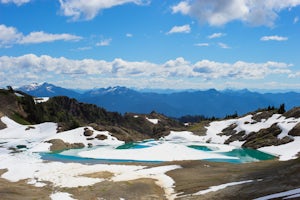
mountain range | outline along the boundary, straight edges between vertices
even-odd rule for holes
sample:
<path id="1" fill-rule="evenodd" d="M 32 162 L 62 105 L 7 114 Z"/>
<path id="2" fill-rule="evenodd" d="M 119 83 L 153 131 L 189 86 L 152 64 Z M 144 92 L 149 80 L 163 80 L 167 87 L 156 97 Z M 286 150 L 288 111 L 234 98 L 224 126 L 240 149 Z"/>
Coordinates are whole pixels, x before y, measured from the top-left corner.
<path id="1" fill-rule="evenodd" d="M 149 113 L 153 111 L 164 114 L 171 117 L 178 117 L 186 115 L 202 115 L 206 117 L 223 117 L 235 113 L 242 115 L 258 108 L 265 108 L 269 106 L 279 107 L 279 105 L 284 104 L 287 109 L 300 105 L 300 93 L 295 92 L 275 93 L 263 93 L 253 92 L 246 89 L 242 90 L 228 90 L 220 91 L 212 89 L 201 91 L 184 91 L 168 93 L 143 92 L 119 86 L 87 90 L 82 93 L 77 92 L 71 89 L 63 88 L 47 83 L 41 84 L 34 84 L 23 86 L 17 89 L 37 97 L 43 97 L 66 96 L 76 99 L 81 102 L 95 104 L 110 111 L 115 111 L 121 113 Z"/>

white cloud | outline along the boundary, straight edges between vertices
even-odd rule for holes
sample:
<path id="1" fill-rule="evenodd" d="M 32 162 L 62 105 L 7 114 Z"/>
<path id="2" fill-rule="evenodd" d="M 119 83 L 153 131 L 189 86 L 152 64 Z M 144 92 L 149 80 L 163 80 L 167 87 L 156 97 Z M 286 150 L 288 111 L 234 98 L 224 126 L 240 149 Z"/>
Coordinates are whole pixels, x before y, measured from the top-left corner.
<path id="1" fill-rule="evenodd" d="M 187 25 L 180 26 L 176 26 L 172 27 L 170 31 L 167 32 L 167 34 L 180 33 L 190 33 L 191 30 L 190 25 L 186 24 Z"/>
<path id="2" fill-rule="evenodd" d="M 186 0 L 180 2 L 176 5 L 172 7 L 172 13 L 180 13 L 185 15 L 189 15 L 197 19 L 202 23 L 207 23 L 212 26 L 221 26 L 233 21 L 241 21 L 248 24 L 256 26 L 264 25 L 267 26 L 274 26 L 275 21 L 278 17 L 278 13 L 283 10 L 292 8 L 300 5 L 300 0 L 284 0 L 286 1 L 278 0 L 214 0 Z"/>
<path id="3" fill-rule="evenodd" d="M 96 46 L 109 46 L 112 40 L 111 38 L 107 38 L 109 39 L 104 39 L 97 43 L 96 42 Z"/>
<path id="4" fill-rule="evenodd" d="M 38 32 L 32 32 L 27 35 L 25 35 L 17 30 L 15 27 L 7 27 L 7 26 L 2 24 L 1 26 L 0 24 L 0 48 L 3 47 L 10 47 L 14 45 L 15 44 L 32 44 L 48 42 L 52 42 L 60 40 L 67 41 L 77 41 L 81 39 L 82 39 L 82 37 L 74 35 L 64 33 L 62 34 L 58 34 L 46 33 L 42 31 Z"/>
<path id="5" fill-rule="evenodd" d="M 145 5 L 149 4 L 150 0 L 88 0 L 90 1 L 84 0 L 59 0 L 61 6 L 61 10 L 62 14 L 68 17 L 72 17 L 70 18 L 75 21 L 81 19 L 86 20 L 90 20 L 94 18 L 101 10 L 107 9 L 115 6 L 119 6 L 128 3 L 133 3 L 137 5 Z"/>
<path id="6" fill-rule="evenodd" d="M 87 85 L 94 84 L 106 80 L 105 84 L 112 85 L 112 83 L 121 84 L 123 80 L 127 85 L 135 86 L 148 83 L 148 87 L 152 87 L 155 81 L 160 88 L 170 83 L 172 88 L 176 85 L 174 80 L 186 80 L 191 84 L 196 84 L 191 80 L 205 81 L 209 80 L 213 81 L 246 80 L 259 79 L 263 80 L 266 77 L 273 74 L 288 75 L 293 74 L 289 67 L 293 66 L 286 63 L 275 62 L 253 63 L 238 61 L 234 63 L 226 63 L 207 60 L 201 60 L 195 63 L 190 62 L 181 57 L 167 61 L 161 64 L 153 63 L 144 61 L 140 62 L 131 62 L 118 58 L 110 61 L 90 59 L 76 60 L 69 59 L 62 57 L 56 58 L 45 55 L 39 56 L 32 54 L 29 54 L 17 57 L 12 57 L 4 56 L 0 57 L 0 67 L 1 71 L 0 78 L 0 83 L 5 85 L 9 84 L 14 85 L 32 82 L 40 82 L 53 80 L 63 82 L 73 81 L 76 77 L 76 83 L 73 83 L 72 87 L 82 87 Z"/>
<path id="7" fill-rule="evenodd" d="M 275 35 L 272 36 L 265 36 L 261 37 L 261 39 L 259 40 L 264 41 L 272 41 L 270 40 L 275 41 L 285 41 L 289 39 L 286 37 L 279 36 Z"/>
<path id="8" fill-rule="evenodd" d="M 219 38 L 224 36 L 227 34 L 221 33 L 214 33 L 208 36 L 209 39 Z"/>
<path id="9" fill-rule="evenodd" d="M 22 37 L 22 38 L 19 42 L 19 44 L 31 44 L 49 42 L 53 42 L 58 40 L 69 41 L 77 41 L 83 38 L 75 35 L 73 35 L 64 33 L 62 34 L 56 34 L 46 33 L 42 31 L 38 31 L 40 32 L 32 32 L 28 35 Z"/>
<path id="10" fill-rule="evenodd" d="M 128 34 L 127 32 L 126 37 L 133 37 L 133 34 L 129 33 Z"/>
<path id="11" fill-rule="evenodd" d="M 209 45 L 209 43 L 197 43 L 193 45 L 195 46 L 204 47 L 208 47 Z"/>
<path id="12" fill-rule="evenodd" d="M 299 21 L 299 17 L 298 16 L 294 18 L 293 23 L 295 24 Z"/>
<path id="13" fill-rule="evenodd" d="M 230 48 L 227 44 L 223 43 L 219 42 L 221 43 L 218 43 L 218 46 L 221 48 L 225 49 L 229 49 Z"/>
<path id="14" fill-rule="evenodd" d="M 187 1 L 183 1 L 179 3 L 171 8 L 172 9 L 172 13 L 181 13 L 185 15 L 189 13 L 191 8 L 190 7 L 189 3 Z"/>
<path id="15" fill-rule="evenodd" d="M 194 66 L 194 71 L 195 71 L 204 78 L 211 79 L 226 78 L 249 79 L 262 79 L 271 74 L 287 74 L 291 72 L 289 68 L 291 65 L 284 63 L 273 62 L 259 63 L 250 63 L 242 61 L 238 61 L 232 64 L 228 63 L 223 63 L 206 60 L 198 61 Z"/>
<path id="16" fill-rule="evenodd" d="M 12 45 L 13 44 L 18 42 L 23 36 L 22 34 L 18 32 L 16 28 L 12 27 L 8 27 L 2 24 L 1 26 L 0 24 L 0 48 L 3 47 L 11 47 Z"/>
<path id="17" fill-rule="evenodd" d="M 1 3 L 4 4 L 13 3 L 17 5 L 18 6 L 22 5 L 23 4 L 28 3 L 32 0 L 1 0 Z"/>

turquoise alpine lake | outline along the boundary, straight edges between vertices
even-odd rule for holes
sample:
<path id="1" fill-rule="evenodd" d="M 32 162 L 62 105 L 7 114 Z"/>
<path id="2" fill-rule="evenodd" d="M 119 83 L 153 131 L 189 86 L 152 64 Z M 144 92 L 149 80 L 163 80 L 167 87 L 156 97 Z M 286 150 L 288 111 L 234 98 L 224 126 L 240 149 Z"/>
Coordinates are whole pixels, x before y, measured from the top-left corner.
<path id="1" fill-rule="evenodd" d="M 216 158 L 218 159 L 202 159 L 204 160 L 214 162 L 242 163 L 253 162 L 275 159 L 277 157 L 257 150 L 245 148 L 236 148 L 231 151 L 227 152 L 218 152 L 216 147 L 205 146 L 205 144 L 197 145 L 193 144 L 193 145 L 181 143 L 181 144 L 193 149 L 194 149 L 208 153 L 210 152 L 231 157 L 227 159 L 222 158 L 222 159 Z M 134 162 L 149 163 L 159 163 L 164 161 L 140 160 L 116 159 L 104 159 L 88 158 L 79 156 L 78 154 L 83 151 L 88 151 L 92 149 L 104 148 L 108 146 L 98 146 L 91 148 L 76 149 L 68 150 L 62 152 L 52 153 L 40 153 L 41 158 L 44 160 L 66 162 L 75 162 L 87 164 L 113 163 L 130 163 Z M 135 149 L 137 152 L 141 149 L 147 148 L 164 143 L 160 141 L 148 140 L 147 141 L 137 142 L 132 142 L 121 145 L 114 148 L 120 151 L 127 149 Z M 232 160 L 232 157 L 237 158 Z"/>

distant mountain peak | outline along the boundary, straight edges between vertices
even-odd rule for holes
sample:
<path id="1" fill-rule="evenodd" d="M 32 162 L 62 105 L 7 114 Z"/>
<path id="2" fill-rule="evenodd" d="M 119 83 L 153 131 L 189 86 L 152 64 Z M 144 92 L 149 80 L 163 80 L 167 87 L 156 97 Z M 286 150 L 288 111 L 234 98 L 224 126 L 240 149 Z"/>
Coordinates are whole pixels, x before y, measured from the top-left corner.
<path id="1" fill-rule="evenodd" d="M 26 91 L 31 91 L 35 90 L 43 84 L 44 83 L 30 83 L 32 84 L 22 86 L 21 88 L 22 88 Z"/>
<path id="2" fill-rule="evenodd" d="M 46 82 L 42 83 L 34 83 L 20 87 L 17 89 L 19 90 L 29 94 L 33 96 L 40 97 L 44 97 L 63 96 L 67 96 L 76 98 L 80 95 L 72 90 L 66 89 Z"/>
<path id="3" fill-rule="evenodd" d="M 130 91 L 135 91 L 133 90 L 123 86 L 114 86 L 112 87 L 102 88 L 94 89 L 88 92 L 91 95 L 96 95 L 113 94 L 124 94 Z"/>

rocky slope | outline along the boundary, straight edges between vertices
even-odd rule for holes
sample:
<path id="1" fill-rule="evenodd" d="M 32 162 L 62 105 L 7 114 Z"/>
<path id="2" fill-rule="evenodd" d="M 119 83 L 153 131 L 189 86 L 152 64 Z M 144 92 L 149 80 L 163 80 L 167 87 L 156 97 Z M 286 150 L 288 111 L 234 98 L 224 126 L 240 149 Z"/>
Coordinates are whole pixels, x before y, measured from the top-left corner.
<path id="1" fill-rule="evenodd" d="M 109 112 L 104 109 L 91 104 L 86 104 L 78 102 L 77 100 L 62 96 L 53 97 L 48 100 L 37 104 L 33 97 L 22 92 L 2 89 L 0 92 L 0 112 L 3 117 L 5 115 L 17 122 L 21 124 L 36 124 L 46 122 L 53 122 L 58 123 L 58 132 L 64 131 L 88 125 L 99 131 L 108 131 L 122 141 L 134 141 L 152 138 L 158 138 L 163 135 L 168 134 L 170 130 L 182 129 L 183 125 L 160 114 L 153 112 L 148 115 L 142 115 L 127 113 L 123 115 L 116 112 Z M 0 123 L 0 127 L 5 128 L 5 124 Z"/>
<path id="2" fill-rule="evenodd" d="M 202 133 L 202 142 L 227 144 L 249 148 L 258 149 L 264 151 L 273 152 L 272 148 L 276 148 L 280 146 L 282 149 L 282 154 L 277 156 L 282 156 L 281 159 L 285 159 L 283 154 L 288 151 L 292 151 L 295 157 L 300 151 L 299 147 L 300 143 L 300 107 L 296 107 L 282 114 L 278 114 L 278 110 L 263 110 L 258 112 L 254 112 L 238 118 L 215 121 L 203 125 L 195 124 L 188 128 L 197 134 L 197 131 Z M 207 129 L 204 132 L 203 129 Z"/>

